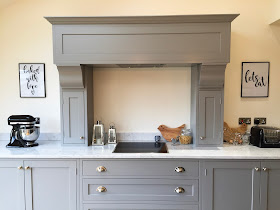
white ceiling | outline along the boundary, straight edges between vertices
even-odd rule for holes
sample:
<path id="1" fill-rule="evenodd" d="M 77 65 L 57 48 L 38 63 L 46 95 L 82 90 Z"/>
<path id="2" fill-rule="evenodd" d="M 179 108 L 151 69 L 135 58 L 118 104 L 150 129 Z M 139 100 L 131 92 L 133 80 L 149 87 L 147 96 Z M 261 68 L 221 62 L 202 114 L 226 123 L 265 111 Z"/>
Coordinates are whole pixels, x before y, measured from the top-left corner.
<path id="1" fill-rule="evenodd" d="M 0 9 L 1 9 L 9 5 L 10 4 L 11 4 L 17 1 L 18 0 L 0 0 Z"/>

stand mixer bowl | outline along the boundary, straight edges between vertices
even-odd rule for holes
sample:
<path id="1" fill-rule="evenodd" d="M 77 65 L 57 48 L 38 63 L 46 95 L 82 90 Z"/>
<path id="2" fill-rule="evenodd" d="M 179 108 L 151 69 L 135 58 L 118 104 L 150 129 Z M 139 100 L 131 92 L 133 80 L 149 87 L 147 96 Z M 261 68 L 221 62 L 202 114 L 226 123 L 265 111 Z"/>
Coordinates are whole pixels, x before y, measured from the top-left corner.
<path id="1" fill-rule="evenodd" d="M 32 126 L 34 127 L 20 127 L 19 132 L 19 134 L 22 140 L 24 140 L 28 142 L 34 142 L 39 138 L 40 132 L 40 127 L 36 126 Z"/>

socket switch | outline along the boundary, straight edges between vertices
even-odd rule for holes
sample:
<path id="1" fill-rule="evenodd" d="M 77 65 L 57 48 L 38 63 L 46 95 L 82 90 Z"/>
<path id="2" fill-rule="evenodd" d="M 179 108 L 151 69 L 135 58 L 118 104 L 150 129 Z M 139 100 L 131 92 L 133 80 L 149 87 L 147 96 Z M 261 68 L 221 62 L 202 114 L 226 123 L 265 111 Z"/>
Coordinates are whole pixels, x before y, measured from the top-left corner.
<path id="1" fill-rule="evenodd" d="M 266 118 L 254 118 L 254 124 L 263 124 L 261 125 L 266 124 Z"/>
<path id="2" fill-rule="evenodd" d="M 251 124 L 251 118 L 239 118 L 239 124 L 243 124 L 243 123 L 247 124 Z"/>

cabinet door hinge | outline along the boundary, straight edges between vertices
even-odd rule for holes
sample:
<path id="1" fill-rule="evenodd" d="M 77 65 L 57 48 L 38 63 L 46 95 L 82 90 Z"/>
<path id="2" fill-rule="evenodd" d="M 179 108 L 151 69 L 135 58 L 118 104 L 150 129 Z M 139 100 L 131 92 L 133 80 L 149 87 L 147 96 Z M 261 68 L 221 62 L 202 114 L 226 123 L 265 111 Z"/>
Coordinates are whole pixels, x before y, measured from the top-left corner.
<path id="1" fill-rule="evenodd" d="M 205 176 L 207 176 L 207 169 L 205 169 Z"/>
<path id="2" fill-rule="evenodd" d="M 76 167 L 75 171 L 76 169 L 76 176 L 78 173 L 78 171 Z"/>

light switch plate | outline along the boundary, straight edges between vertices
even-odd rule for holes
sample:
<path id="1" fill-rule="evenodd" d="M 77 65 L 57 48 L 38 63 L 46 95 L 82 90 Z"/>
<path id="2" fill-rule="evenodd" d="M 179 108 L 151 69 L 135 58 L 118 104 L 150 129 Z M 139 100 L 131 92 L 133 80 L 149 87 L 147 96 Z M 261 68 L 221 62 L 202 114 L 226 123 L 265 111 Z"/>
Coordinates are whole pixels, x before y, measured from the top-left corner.
<path id="1" fill-rule="evenodd" d="M 258 124 L 258 123 L 255 122 L 259 121 L 259 124 L 261 124 L 263 124 L 261 125 L 266 124 L 266 118 L 254 118 L 254 124 Z"/>
<path id="2" fill-rule="evenodd" d="M 239 125 L 244 123 L 247 124 L 251 124 L 251 118 L 246 118 L 243 117 L 239 118 Z"/>

